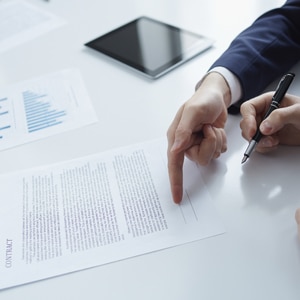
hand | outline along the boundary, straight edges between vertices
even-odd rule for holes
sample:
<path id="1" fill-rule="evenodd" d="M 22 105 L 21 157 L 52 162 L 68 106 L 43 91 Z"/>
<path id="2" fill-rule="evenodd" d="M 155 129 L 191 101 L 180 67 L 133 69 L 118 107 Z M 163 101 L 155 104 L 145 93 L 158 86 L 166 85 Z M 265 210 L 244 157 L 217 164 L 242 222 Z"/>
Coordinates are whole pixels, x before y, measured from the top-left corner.
<path id="1" fill-rule="evenodd" d="M 183 176 L 182 171 L 185 155 L 192 160 L 202 165 L 206 165 L 214 158 L 218 157 L 227 150 L 227 143 L 224 128 L 227 117 L 227 108 L 230 102 L 230 91 L 224 78 L 219 73 L 211 73 L 207 75 L 194 95 L 180 108 L 175 117 L 167 132 L 168 142 L 168 169 L 172 195 L 175 203 L 181 203 L 183 192 Z"/>
<path id="2" fill-rule="evenodd" d="M 297 223 L 298 235 L 300 239 L 300 208 L 298 208 L 295 213 L 295 219 Z"/>
<path id="3" fill-rule="evenodd" d="M 300 145 L 300 97 L 287 94 L 282 101 L 279 108 L 274 111 L 263 121 L 262 120 L 271 102 L 272 97 L 274 93 L 270 92 L 261 95 L 243 103 L 241 107 L 242 120 L 241 120 L 240 125 L 242 132 L 242 136 L 249 141 L 254 135 L 257 129 L 257 125 L 262 121 L 259 128 L 262 134 L 264 135 L 256 147 L 256 151 L 263 153 L 276 149 L 279 144 L 286 145 Z"/>

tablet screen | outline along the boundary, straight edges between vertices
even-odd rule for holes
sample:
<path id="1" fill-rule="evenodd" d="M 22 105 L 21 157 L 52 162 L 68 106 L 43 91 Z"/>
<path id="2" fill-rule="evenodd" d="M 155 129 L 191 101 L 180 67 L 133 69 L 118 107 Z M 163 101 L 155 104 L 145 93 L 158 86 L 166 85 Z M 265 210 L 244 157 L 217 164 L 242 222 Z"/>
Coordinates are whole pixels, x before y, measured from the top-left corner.
<path id="1" fill-rule="evenodd" d="M 116 29 L 85 44 L 87 46 L 111 57 L 141 72 L 151 78 L 157 78 L 212 46 L 212 40 L 206 37 L 152 19 L 147 17 L 141 17 Z"/>

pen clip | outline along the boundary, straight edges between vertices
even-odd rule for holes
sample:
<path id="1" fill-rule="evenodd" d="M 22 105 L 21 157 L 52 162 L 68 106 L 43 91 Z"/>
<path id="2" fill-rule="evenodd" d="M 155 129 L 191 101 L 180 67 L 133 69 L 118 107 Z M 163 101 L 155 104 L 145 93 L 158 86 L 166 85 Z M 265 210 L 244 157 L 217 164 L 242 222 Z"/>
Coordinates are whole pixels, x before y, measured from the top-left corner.
<path id="1" fill-rule="evenodd" d="M 289 73 L 283 76 L 278 84 L 278 85 L 273 96 L 273 99 L 277 101 L 278 103 L 281 101 L 285 94 L 294 77 L 295 77 L 295 74 L 291 73 Z"/>
<path id="2" fill-rule="evenodd" d="M 278 93 L 280 90 L 280 88 L 283 83 L 285 79 L 286 75 L 284 75 L 281 79 L 277 86 L 275 90 L 275 92 L 273 96 L 273 98 L 276 98 Z"/>

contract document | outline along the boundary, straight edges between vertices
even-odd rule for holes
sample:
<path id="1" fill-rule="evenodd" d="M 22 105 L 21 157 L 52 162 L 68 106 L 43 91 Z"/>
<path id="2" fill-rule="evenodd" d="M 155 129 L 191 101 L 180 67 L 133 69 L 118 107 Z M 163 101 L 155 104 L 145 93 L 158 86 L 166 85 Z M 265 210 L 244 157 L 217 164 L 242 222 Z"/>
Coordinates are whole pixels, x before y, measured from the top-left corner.
<path id="1" fill-rule="evenodd" d="M 98 121 L 94 110 L 79 71 L 75 69 L 68 69 L 56 72 L 31 79 L 0 89 L 0 150 L 6 149 L 43 138 L 94 123 Z"/>
<path id="2" fill-rule="evenodd" d="M 1 175 L 0 182 L 0 289 L 6 288 L 105 264 L 224 233 L 224 227 L 211 201 L 210 196 L 201 176 L 201 170 L 196 164 L 187 160 L 184 167 L 185 184 L 184 189 L 184 199 L 180 205 L 173 204 L 171 196 L 167 171 L 166 146 L 164 138 L 139 144 L 133 145 L 57 164 Z"/>

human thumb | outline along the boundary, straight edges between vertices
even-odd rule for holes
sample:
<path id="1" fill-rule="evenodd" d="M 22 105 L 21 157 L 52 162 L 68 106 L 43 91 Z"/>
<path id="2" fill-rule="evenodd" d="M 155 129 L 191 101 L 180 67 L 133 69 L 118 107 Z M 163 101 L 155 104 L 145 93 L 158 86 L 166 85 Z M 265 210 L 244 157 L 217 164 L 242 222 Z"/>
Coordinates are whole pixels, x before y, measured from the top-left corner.
<path id="1" fill-rule="evenodd" d="M 262 122 L 259 127 L 262 134 L 267 135 L 271 135 L 280 130 L 285 124 L 284 120 L 282 116 L 283 115 L 283 111 L 281 108 L 281 111 L 277 110 L 275 111 L 264 120 Z"/>
<path id="2" fill-rule="evenodd" d="M 261 134 L 268 135 L 272 134 L 274 130 L 272 125 L 269 120 L 265 120 L 261 123 L 260 127 L 260 131 L 263 133 Z"/>

